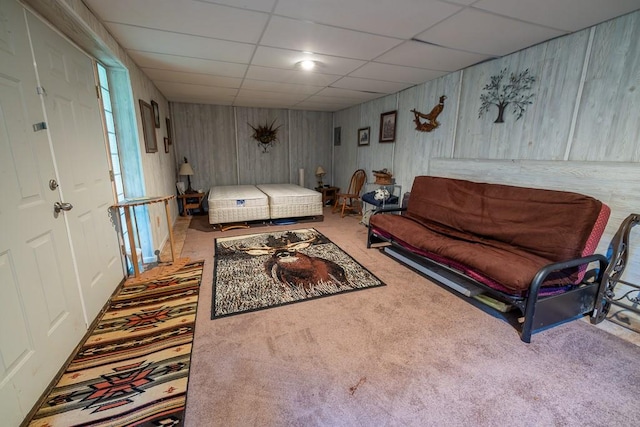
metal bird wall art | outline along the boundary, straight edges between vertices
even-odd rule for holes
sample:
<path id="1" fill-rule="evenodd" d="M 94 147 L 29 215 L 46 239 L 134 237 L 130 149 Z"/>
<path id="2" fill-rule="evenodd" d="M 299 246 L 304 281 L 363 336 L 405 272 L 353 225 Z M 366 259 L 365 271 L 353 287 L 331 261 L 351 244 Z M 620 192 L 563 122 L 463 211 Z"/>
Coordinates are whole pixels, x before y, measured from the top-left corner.
<path id="1" fill-rule="evenodd" d="M 430 132 L 437 128 L 440 124 L 437 120 L 437 118 L 444 109 L 444 102 L 447 97 L 443 95 L 439 98 L 439 103 L 427 114 L 421 113 L 414 109 L 409 111 L 414 112 L 414 121 L 416 125 L 416 130 L 424 132 Z"/>

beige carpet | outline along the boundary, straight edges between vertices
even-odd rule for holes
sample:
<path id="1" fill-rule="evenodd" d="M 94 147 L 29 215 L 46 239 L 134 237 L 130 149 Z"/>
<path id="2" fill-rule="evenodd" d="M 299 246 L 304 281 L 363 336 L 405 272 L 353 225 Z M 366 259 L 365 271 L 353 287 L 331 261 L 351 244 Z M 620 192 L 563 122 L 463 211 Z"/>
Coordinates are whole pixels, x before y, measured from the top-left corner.
<path id="1" fill-rule="evenodd" d="M 580 319 L 533 335 L 531 344 L 524 344 L 511 325 L 492 317 L 373 249 L 366 249 L 366 230 L 354 216 L 342 219 L 326 210 L 324 222 L 312 224 L 388 285 L 384 287 L 210 321 L 214 237 L 245 234 L 249 230 L 233 230 L 223 233 L 187 229 L 182 257 L 206 260 L 199 304 L 187 402 L 186 426 L 304 425 L 349 426 L 423 426 L 427 425 L 474 426 L 524 425 L 529 426 L 612 426 L 637 424 L 637 400 L 640 395 L 640 348 Z"/>

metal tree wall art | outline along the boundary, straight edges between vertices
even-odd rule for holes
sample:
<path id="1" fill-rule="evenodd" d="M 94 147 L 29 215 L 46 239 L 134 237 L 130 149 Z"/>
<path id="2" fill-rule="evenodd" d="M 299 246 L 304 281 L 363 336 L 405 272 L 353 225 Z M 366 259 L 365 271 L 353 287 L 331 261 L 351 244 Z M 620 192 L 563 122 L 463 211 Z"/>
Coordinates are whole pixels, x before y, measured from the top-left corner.
<path id="1" fill-rule="evenodd" d="M 259 146 L 261 147 L 264 153 L 268 152 L 268 148 L 274 145 L 278 140 L 277 136 L 277 132 L 281 125 L 274 128 L 274 125 L 276 120 L 275 118 L 271 124 L 267 124 L 267 122 L 263 125 L 259 125 L 257 128 L 248 123 L 250 127 L 254 130 L 252 137 L 257 141 Z"/>
<path id="2" fill-rule="evenodd" d="M 430 132 L 441 125 L 437 120 L 438 115 L 441 113 L 444 108 L 444 102 L 447 97 L 443 95 L 440 97 L 439 102 L 428 114 L 421 113 L 414 109 L 409 111 L 414 112 L 414 122 L 416 125 L 416 130 L 426 132 Z M 421 119 L 426 120 L 422 123 Z"/>
<path id="3" fill-rule="evenodd" d="M 483 89 L 485 93 L 481 94 L 480 99 L 482 103 L 479 112 L 479 119 L 493 105 L 498 106 L 498 116 L 494 123 L 504 123 L 504 111 L 509 104 L 513 107 L 513 113 L 517 115 L 516 120 L 520 119 L 525 111 L 525 107 L 532 103 L 533 94 L 528 92 L 532 87 L 535 77 L 529 74 L 529 68 L 517 74 L 511 73 L 506 82 L 507 73 L 507 69 L 503 68 L 498 75 L 491 76 L 491 80 Z"/>

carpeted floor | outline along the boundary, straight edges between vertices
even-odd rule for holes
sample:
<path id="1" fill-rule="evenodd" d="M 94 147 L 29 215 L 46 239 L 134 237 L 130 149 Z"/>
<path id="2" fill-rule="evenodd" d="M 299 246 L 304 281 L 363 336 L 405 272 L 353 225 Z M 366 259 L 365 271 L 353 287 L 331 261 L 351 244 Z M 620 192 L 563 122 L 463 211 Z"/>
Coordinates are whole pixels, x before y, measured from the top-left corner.
<path id="1" fill-rule="evenodd" d="M 211 318 L 216 318 L 295 303 L 347 292 L 385 285 L 381 281 L 318 231 L 314 229 L 297 229 L 228 237 L 217 237 L 216 242 L 213 301 Z"/>
<path id="2" fill-rule="evenodd" d="M 173 273 L 145 281 L 128 281 L 113 297 L 109 306 L 79 349 L 62 376 L 31 421 L 30 426 L 63 427 L 75 425 L 108 426 L 139 425 L 175 426 L 183 423 L 198 298 L 204 262 L 188 263 Z"/>
<path id="3" fill-rule="evenodd" d="M 342 218 L 326 209 L 324 222 L 312 225 L 388 285 L 383 287 L 210 321 L 213 286 L 203 286 L 194 344 L 185 422 L 187 426 L 301 425 L 352 426 L 378 425 L 399 426 L 445 425 L 449 426 L 556 425 L 569 426 L 636 425 L 637 421 L 637 398 L 640 394 L 640 348 L 580 319 L 534 334 L 530 345 L 521 342 L 518 333 L 509 324 L 482 311 L 374 249 L 366 249 L 366 230 L 355 216 Z M 206 260 L 203 276 L 204 284 L 213 282 L 214 237 L 243 235 L 256 230 L 234 230 L 210 233 L 187 228 L 184 248 L 180 256 Z M 267 228 L 286 231 L 291 226 Z"/>

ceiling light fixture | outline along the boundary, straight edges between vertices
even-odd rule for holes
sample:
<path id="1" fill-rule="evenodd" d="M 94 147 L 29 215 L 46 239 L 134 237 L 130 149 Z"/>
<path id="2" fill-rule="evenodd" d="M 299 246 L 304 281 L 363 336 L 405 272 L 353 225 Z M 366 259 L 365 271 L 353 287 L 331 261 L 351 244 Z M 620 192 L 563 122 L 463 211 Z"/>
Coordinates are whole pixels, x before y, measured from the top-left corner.
<path id="1" fill-rule="evenodd" d="M 296 63 L 296 68 L 307 71 L 313 70 L 316 66 L 318 62 L 311 60 L 304 60 Z"/>

